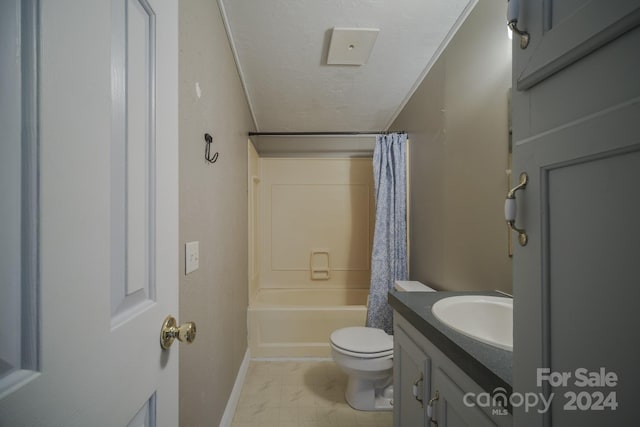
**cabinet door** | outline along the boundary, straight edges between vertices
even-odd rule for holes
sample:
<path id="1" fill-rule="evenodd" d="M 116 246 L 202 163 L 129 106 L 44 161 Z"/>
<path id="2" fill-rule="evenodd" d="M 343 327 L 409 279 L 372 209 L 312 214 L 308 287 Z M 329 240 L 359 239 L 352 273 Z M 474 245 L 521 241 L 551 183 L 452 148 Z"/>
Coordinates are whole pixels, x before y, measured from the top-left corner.
<path id="1" fill-rule="evenodd" d="M 433 374 L 433 397 L 436 393 L 440 396 L 434 403 L 434 426 L 437 422 L 437 427 L 473 427 L 496 426 L 486 414 L 476 406 L 470 406 L 465 404 L 465 392 L 442 370 L 438 367 Z M 426 405 L 430 398 L 426 398 L 425 405 Z"/>
<path id="2" fill-rule="evenodd" d="M 526 50 L 517 48 L 514 56 L 513 73 L 518 90 L 525 90 L 567 67 L 640 24 L 640 2 L 633 0 L 546 0 L 542 1 L 522 1 L 523 5 L 519 27 L 530 34 L 530 43 Z"/>
<path id="3" fill-rule="evenodd" d="M 427 426 L 426 407 L 426 400 L 430 394 L 430 359 L 411 339 L 400 327 L 396 325 L 394 337 L 394 426 L 398 427 L 411 426 Z"/>
<path id="4" fill-rule="evenodd" d="M 520 26 L 531 33 L 532 44 L 524 51 L 514 42 L 513 143 L 513 168 L 515 176 L 527 171 L 530 183 L 518 197 L 518 226 L 528 231 L 529 244 L 515 249 L 513 261 L 514 321 L 514 393 L 543 393 L 552 400 L 551 408 L 514 406 L 514 422 L 518 427 L 636 425 L 640 390 L 635 379 L 640 378 L 640 369 L 636 353 L 624 348 L 624 343 L 637 342 L 637 332 L 632 328 L 640 323 L 638 278 L 640 274 L 640 193 L 637 188 L 640 177 L 640 81 L 637 74 L 640 67 L 640 1 L 606 0 L 547 0 L 523 2 Z M 601 378 L 600 368 L 618 377 L 617 385 L 580 387 L 576 382 L 577 369 L 585 369 Z M 567 379 L 566 383 L 538 380 L 538 368 L 545 368 Z M 613 394 L 608 406 L 598 397 Z"/>

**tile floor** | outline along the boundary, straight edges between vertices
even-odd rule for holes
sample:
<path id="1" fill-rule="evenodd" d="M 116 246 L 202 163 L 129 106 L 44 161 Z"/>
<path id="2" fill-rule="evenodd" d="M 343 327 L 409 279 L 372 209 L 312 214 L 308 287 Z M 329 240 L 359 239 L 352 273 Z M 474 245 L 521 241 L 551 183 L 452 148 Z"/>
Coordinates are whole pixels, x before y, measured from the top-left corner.
<path id="1" fill-rule="evenodd" d="M 322 362 L 275 361 L 257 362 L 252 361 L 250 365 L 232 425 L 234 427 L 388 427 L 392 427 L 392 411 L 374 412 L 356 411 L 347 404 L 344 397 L 344 390 L 346 386 L 346 377 L 332 361 Z"/>

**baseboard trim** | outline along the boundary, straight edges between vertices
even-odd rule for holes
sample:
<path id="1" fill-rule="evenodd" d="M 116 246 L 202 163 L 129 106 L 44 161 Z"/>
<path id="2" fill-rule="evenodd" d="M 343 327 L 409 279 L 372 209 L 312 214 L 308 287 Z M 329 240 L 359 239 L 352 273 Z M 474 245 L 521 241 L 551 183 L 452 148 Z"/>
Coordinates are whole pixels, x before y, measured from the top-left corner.
<path id="1" fill-rule="evenodd" d="M 330 362 L 334 359 L 330 357 L 279 357 L 255 357 L 251 359 L 252 361 L 263 362 Z"/>
<path id="2" fill-rule="evenodd" d="M 232 391 L 230 395 L 221 420 L 219 426 L 222 427 L 231 427 L 235 412 L 238 405 L 243 385 L 245 381 L 249 366 L 250 360 L 250 350 L 247 348 L 236 378 Z"/>

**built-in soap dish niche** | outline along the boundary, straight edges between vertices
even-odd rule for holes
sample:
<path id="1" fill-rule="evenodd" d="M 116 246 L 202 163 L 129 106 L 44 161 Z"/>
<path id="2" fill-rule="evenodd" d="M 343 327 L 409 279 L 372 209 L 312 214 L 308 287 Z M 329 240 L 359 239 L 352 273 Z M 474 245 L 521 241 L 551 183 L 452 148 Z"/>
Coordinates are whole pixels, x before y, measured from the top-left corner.
<path id="1" fill-rule="evenodd" d="M 311 249 L 310 264 L 311 280 L 330 280 L 330 253 L 329 249 Z"/>

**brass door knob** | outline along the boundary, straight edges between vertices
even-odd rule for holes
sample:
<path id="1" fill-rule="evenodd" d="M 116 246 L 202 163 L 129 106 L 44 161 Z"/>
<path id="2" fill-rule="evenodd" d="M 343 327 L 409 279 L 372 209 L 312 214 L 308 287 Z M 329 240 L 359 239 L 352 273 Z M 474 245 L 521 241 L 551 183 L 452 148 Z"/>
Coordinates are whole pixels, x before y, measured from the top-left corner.
<path id="1" fill-rule="evenodd" d="M 160 344 L 163 349 L 168 349 L 176 338 L 182 342 L 190 343 L 194 341 L 196 336 L 196 326 L 194 322 L 186 322 L 178 327 L 175 318 L 169 315 L 164 320 L 161 331 Z"/>

